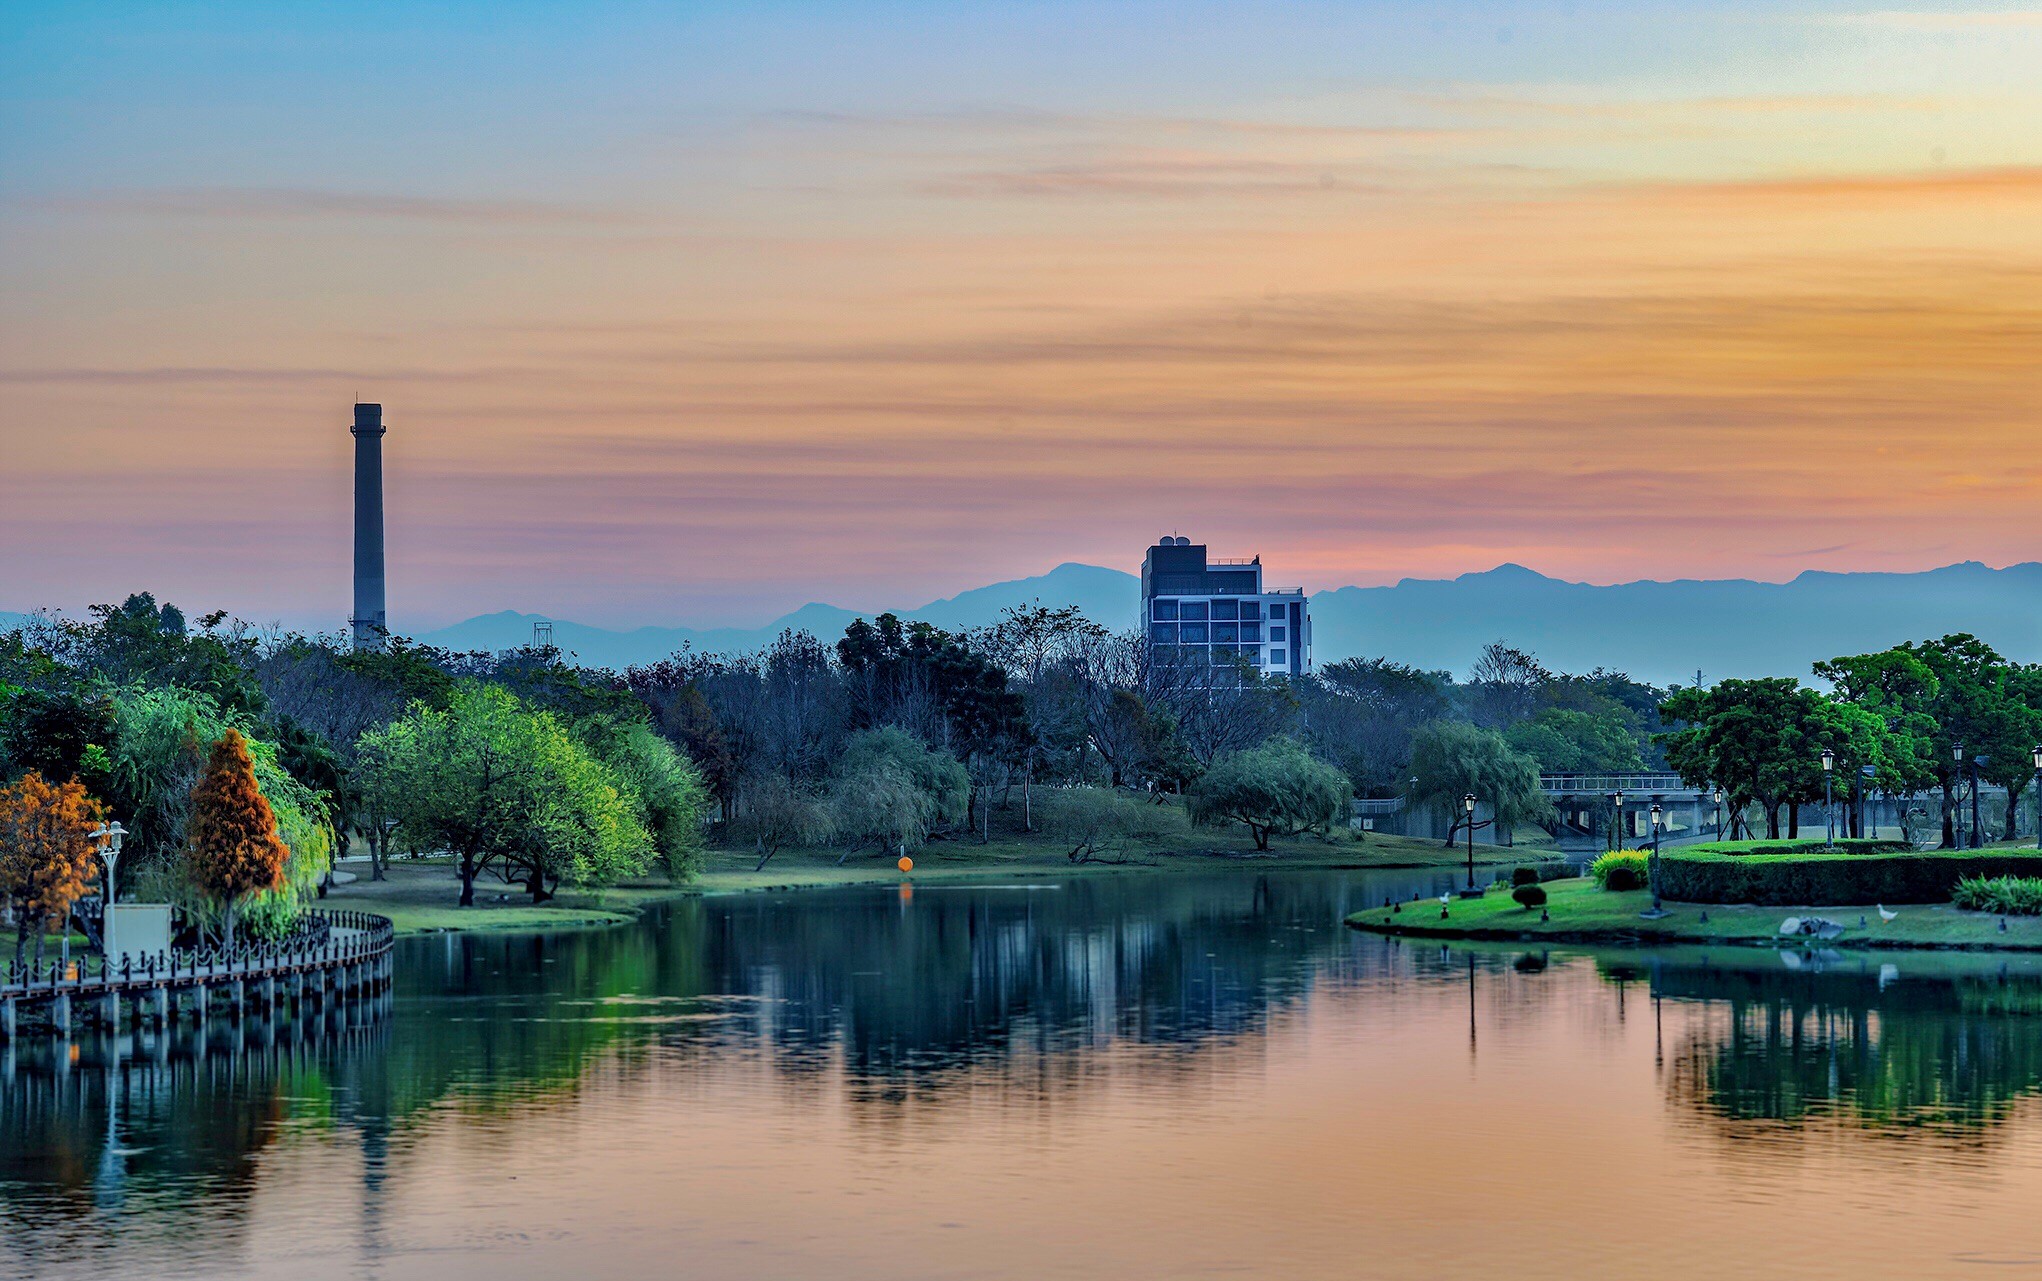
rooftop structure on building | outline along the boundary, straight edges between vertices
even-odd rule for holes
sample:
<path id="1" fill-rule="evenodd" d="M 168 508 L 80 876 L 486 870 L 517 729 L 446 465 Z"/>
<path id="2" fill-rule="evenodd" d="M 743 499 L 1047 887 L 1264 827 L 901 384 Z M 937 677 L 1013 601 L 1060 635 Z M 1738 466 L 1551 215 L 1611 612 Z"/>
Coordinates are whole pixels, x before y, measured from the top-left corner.
<path id="1" fill-rule="evenodd" d="M 1302 588 L 1266 586 L 1260 556 L 1244 559 L 1212 559 L 1206 546 L 1175 535 L 1163 537 L 1147 550 L 1141 571 L 1144 620 L 1153 654 L 1159 662 L 1219 672 L 1251 669 L 1265 676 L 1300 676 L 1310 669 L 1310 623 L 1306 598 Z"/>

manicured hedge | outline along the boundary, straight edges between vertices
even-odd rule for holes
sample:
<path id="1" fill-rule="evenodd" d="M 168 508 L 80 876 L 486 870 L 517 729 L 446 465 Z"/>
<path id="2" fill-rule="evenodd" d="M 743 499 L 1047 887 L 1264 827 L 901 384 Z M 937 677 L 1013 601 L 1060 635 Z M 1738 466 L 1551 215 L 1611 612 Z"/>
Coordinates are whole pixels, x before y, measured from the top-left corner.
<path id="1" fill-rule="evenodd" d="M 1683 852 L 1721 853 L 1736 856 L 1802 854 L 1825 851 L 1828 843 L 1820 837 L 1810 839 L 1698 843 L 1681 847 Z M 1839 839 L 1835 844 L 1835 851 L 1855 855 L 1914 852 L 1914 846 L 1907 841 L 1891 839 Z"/>
<path id="2" fill-rule="evenodd" d="M 1729 854 L 1697 847 L 1662 853 L 1660 873 L 1662 896 L 1675 901 L 1772 905 L 1858 905 L 1874 903 L 1929 903 L 1950 901 L 1959 878 L 2042 875 L 2042 853 L 1951 851 L 1862 854 Z"/>

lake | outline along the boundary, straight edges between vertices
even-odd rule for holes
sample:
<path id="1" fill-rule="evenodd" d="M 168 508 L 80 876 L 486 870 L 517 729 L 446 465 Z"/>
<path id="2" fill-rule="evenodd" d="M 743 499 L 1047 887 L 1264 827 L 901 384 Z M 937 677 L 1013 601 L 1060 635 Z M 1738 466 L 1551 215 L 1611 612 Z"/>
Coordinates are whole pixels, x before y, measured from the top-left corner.
<path id="1" fill-rule="evenodd" d="M 684 899 L 627 928 L 549 936 L 440 936 L 402 941 L 388 1009 L 364 1026 L 275 1024 L 81 1043 L 71 1063 L 28 1039 L 0 1060 L 0 1275 L 45 1278 L 943 1277 L 1913 1277 L 2042 1275 L 2042 961 L 2023 957 L 1718 951 L 1602 952 L 1448 948 L 1350 933 L 1340 919 L 1363 904 L 1447 887 L 1452 872 L 1111 875 L 1006 885 L 881 887 Z"/>

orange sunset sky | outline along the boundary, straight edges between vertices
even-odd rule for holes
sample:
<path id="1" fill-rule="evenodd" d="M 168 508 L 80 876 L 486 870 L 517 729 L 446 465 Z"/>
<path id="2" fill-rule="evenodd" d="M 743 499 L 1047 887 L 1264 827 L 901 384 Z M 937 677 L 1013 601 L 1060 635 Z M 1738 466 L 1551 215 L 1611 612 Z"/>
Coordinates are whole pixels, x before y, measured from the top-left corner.
<path id="1" fill-rule="evenodd" d="M 1133 569 L 1154 534 L 1188 532 L 1309 588 L 1453 575 L 1510 561 L 1589 582 L 2036 560 L 2042 510 L 2042 9 L 1466 4 L 870 5 L 15 6 L 0 28 L 0 610 L 80 606 L 147 587 L 186 606 L 323 628 L 348 612 L 349 402 L 386 404 L 392 625 L 402 631 L 510 607 L 609 625 L 757 623 L 808 600 L 896 607 L 1076 560 Z"/>

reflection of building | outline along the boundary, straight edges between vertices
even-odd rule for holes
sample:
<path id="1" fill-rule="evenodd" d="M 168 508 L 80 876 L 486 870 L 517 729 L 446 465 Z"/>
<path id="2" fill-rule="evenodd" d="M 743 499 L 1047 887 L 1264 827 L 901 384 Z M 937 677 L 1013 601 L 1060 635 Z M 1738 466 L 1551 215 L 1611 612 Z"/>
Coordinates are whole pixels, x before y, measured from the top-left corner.
<path id="1" fill-rule="evenodd" d="M 1142 595 L 1150 642 L 1158 658 L 1187 665 L 1229 667 L 1240 663 L 1268 675 L 1302 675 L 1310 666 L 1310 621 L 1302 588 L 1265 588 L 1260 556 L 1247 560 L 1209 560 L 1206 546 L 1182 537 L 1165 537 L 1147 550 L 1142 569 Z"/>

